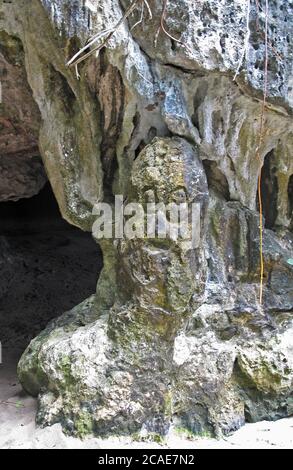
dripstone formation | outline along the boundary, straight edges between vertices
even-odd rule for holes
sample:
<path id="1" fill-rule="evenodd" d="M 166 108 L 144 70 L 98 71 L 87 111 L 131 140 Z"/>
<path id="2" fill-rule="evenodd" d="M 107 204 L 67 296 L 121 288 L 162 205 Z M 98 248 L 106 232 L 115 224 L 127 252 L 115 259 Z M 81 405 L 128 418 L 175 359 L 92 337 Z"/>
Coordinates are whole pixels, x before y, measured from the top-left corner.
<path id="1" fill-rule="evenodd" d="M 25 390 L 39 398 L 38 424 L 45 425 L 61 422 L 66 431 L 80 436 L 92 432 L 98 435 L 150 433 L 166 434 L 171 425 L 198 434 L 205 432 L 218 435 L 236 430 L 245 423 L 266 419 L 273 420 L 293 414 L 293 204 L 292 43 L 293 1 L 271 1 L 268 17 L 269 50 L 267 100 L 263 137 L 259 137 L 264 79 L 264 45 L 265 1 L 250 2 L 250 35 L 247 30 L 247 2 L 223 0 L 168 0 L 164 23 L 169 35 L 159 30 L 163 1 L 148 0 L 152 18 L 145 12 L 142 22 L 132 28 L 140 19 L 142 2 L 119 28 L 98 56 L 93 55 L 78 66 L 79 80 L 74 69 L 64 65 L 91 36 L 116 24 L 129 4 L 129 0 L 31 0 L 13 0 L 0 6 L 0 76 L 25 77 L 22 81 L 13 81 L 16 95 L 23 98 L 13 111 L 9 85 L 4 81 L 0 139 L 0 165 L 7 167 L 8 181 L 17 179 L 17 169 L 24 175 L 22 187 L 7 190 L 0 181 L 1 200 L 20 198 L 39 191 L 46 178 L 38 167 L 40 155 L 64 218 L 84 230 L 91 231 L 94 220 L 92 210 L 95 202 L 113 203 L 115 195 L 123 195 L 128 202 L 194 202 L 200 205 L 200 242 L 196 248 L 180 240 L 151 238 L 97 240 L 102 249 L 104 266 L 94 295 L 50 324 L 26 349 L 18 366 L 19 377 Z M 22 128 L 21 166 L 15 149 L 4 151 L 2 143 L 10 125 L 18 121 L 20 108 L 26 108 L 29 116 Z M 265 269 L 263 305 L 259 304 L 260 240 L 257 188 L 261 164 L 264 225 L 263 246 Z"/>

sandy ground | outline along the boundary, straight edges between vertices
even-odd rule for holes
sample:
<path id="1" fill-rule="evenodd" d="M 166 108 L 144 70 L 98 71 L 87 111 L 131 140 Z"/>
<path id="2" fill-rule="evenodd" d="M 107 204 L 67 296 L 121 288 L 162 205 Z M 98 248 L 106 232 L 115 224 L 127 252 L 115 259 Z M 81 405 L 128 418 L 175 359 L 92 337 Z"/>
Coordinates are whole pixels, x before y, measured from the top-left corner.
<path id="1" fill-rule="evenodd" d="M 284 448 L 293 449 L 293 418 L 283 419 L 276 422 L 263 422 L 252 424 L 248 424 L 231 436 L 221 440 L 201 438 L 191 440 L 184 436 L 171 432 L 163 445 L 147 442 L 134 442 L 129 439 L 112 438 L 108 439 L 89 438 L 82 440 L 64 435 L 59 424 L 42 429 L 35 426 L 35 416 L 37 405 L 36 400 L 24 393 L 17 379 L 16 372 L 16 361 L 19 353 L 9 354 L 4 349 L 3 354 L 3 362 L 0 366 L 0 449 L 16 449 L 100 449 L 159 448 L 182 449 L 223 448 L 233 449 L 238 448 L 269 448 L 273 449 Z"/>

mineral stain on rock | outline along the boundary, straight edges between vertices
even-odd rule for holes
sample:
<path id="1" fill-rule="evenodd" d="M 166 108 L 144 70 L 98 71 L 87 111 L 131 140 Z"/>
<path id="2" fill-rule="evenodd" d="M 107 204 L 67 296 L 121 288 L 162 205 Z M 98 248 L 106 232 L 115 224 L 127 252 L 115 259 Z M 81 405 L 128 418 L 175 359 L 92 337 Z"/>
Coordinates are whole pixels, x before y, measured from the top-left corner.
<path id="1" fill-rule="evenodd" d="M 269 14 L 269 33 L 268 104 L 265 114 L 265 132 L 258 152 L 263 165 L 265 286 L 263 305 L 259 305 L 259 216 L 256 196 L 260 164 L 256 156 L 264 79 L 264 2 L 259 2 L 259 12 L 252 4 L 250 15 L 251 34 L 240 72 L 233 81 L 245 43 L 247 6 L 243 1 L 169 0 L 165 21 L 167 31 L 181 43 L 160 32 L 156 48 L 154 42 L 161 16 L 161 0 L 148 0 L 153 16 L 131 30 L 139 18 L 139 9 L 122 24 L 99 56 L 93 55 L 79 66 L 80 80 L 76 78 L 75 70 L 65 66 L 69 45 L 83 45 L 89 37 L 117 23 L 130 3 L 126 0 L 81 1 L 39 0 L 14 0 L 0 6 L 0 64 L 14 81 L 16 101 L 11 100 L 11 86 L 3 80 L 3 101 L 0 134 L 0 162 L 8 177 L 0 179 L 0 197 L 4 200 L 22 198 L 37 193 L 45 182 L 40 155 L 63 217 L 73 225 L 90 232 L 93 221 L 92 209 L 97 200 L 112 203 L 115 194 L 123 194 L 128 200 L 146 203 L 148 198 L 167 203 L 180 195 L 201 206 L 201 238 L 198 248 L 190 248 L 171 239 L 99 240 L 104 261 L 95 294 L 53 321 L 29 344 L 18 365 L 18 375 L 26 391 L 39 397 L 38 423 L 42 425 L 60 423 L 67 432 L 82 436 L 91 433 L 98 435 L 147 433 L 164 436 L 171 426 L 196 434 L 228 434 L 248 421 L 273 420 L 293 415 L 293 329 L 292 322 L 293 300 L 293 217 L 292 188 L 293 166 L 292 85 L 292 2 L 271 2 Z M 15 151 L 10 137 L 6 151 L 2 144 L 22 121 L 21 153 Z M 24 109 L 29 119 L 18 119 Z"/>

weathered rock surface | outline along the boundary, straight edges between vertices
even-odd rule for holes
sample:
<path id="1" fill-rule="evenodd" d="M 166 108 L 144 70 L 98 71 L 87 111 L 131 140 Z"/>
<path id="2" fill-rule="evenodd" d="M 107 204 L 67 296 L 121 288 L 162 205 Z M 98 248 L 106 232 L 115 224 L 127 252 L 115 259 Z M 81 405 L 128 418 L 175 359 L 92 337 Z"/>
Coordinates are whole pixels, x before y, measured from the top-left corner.
<path id="1" fill-rule="evenodd" d="M 101 53 L 79 66 L 80 79 L 64 64 L 90 36 L 117 23 L 130 1 L 105 0 L 101 1 L 13 0 L 8 4 L 1 4 L 1 30 L 5 30 L 4 45 L 16 35 L 24 50 L 27 79 L 42 118 L 39 138 L 41 155 L 63 216 L 72 223 L 90 231 L 93 222 L 92 207 L 97 200 L 111 202 L 115 193 L 144 203 L 146 195 L 167 201 L 182 189 L 188 197 L 201 203 L 202 241 L 197 249 L 189 249 L 170 240 L 101 241 L 104 265 L 95 296 L 54 322 L 30 344 L 19 365 L 19 375 L 25 388 L 40 397 L 39 422 L 45 424 L 59 422 L 71 433 L 94 433 L 166 432 L 171 422 L 196 432 L 228 433 L 248 421 L 279 418 L 292 414 L 292 354 L 293 267 L 292 238 L 293 216 L 292 35 L 292 2 L 271 2 L 268 18 L 269 30 L 268 104 L 265 114 L 264 136 L 260 141 L 260 120 L 264 79 L 264 1 L 259 1 L 259 13 L 252 1 L 249 19 L 250 37 L 246 32 L 247 2 L 176 0 L 167 1 L 165 28 L 173 39 L 161 30 L 154 45 L 164 2 L 149 0 L 152 16 L 150 20 L 145 5 L 143 22 L 130 30 L 140 17 L 140 8 L 121 26 Z M 265 269 L 264 304 L 259 306 L 259 219 L 256 194 L 261 163 L 263 167 L 264 245 Z M 243 54 L 238 76 L 233 80 Z M 172 172 L 172 157 L 177 170 Z M 249 41 L 243 55 L 246 36 Z"/>
<path id="2" fill-rule="evenodd" d="M 21 41 L 17 37 L 9 36 L 3 29 L 0 33 L 0 79 L 1 83 L 0 116 L 0 171 L 1 175 L 0 186 L 0 201 L 16 200 L 37 194 L 46 182 L 46 177 L 38 147 L 38 137 L 40 121 L 40 116 L 38 108 L 32 97 L 31 91 L 28 84 L 24 64 L 24 53 Z"/>
<path id="3" fill-rule="evenodd" d="M 196 74 L 221 71 L 233 76 L 238 69 L 242 72 L 238 81 L 258 93 L 262 91 L 264 79 L 264 58 L 265 2 L 247 2 L 240 0 L 229 1 L 207 0 L 203 2 L 199 0 L 169 0 L 166 5 L 164 26 L 171 38 L 160 30 L 156 48 L 154 41 L 158 28 L 158 19 L 161 15 L 162 9 L 162 0 L 150 0 L 149 4 L 154 16 L 154 20 L 147 20 L 144 24 L 133 29 L 134 36 L 149 56 L 163 64 L 174 65 Z M 293 16 L 293 5 L 291 1 L 287 2 L 282 1 L 270 1 L 268 27 L 270 54 L 270 58 L 268 66 L 268 92 L 273 102 L 282 102 L 288 106 L 292 107 L 292 61 L 293 47 L 290 38 Z M 139 19 L 139 11 L 130 22 L 133 26 Z M 247 29 L 247 16 L 249 8 L 249 33 Z M 127 0 L 121 0 L 124 5 L 130 4 Z"/>
<path id="4" fill-rule="evenodd" d="M 80 433 L 94 431 L 100 434 L 112 432 L 135 433 L 145 427 L 147 431 L 164 433 L 168 430 L 172 409 L 172 387 L 173 363 L 172 358 L 175 336 L 191 314 L 192 308 L 199 301 L 204 289 L 205 279 L 205 267 L 202 244 L 196 249 L 191 249 L 183 242 L 165 239 L 143 240 L 116 240 L 116 257 L 114 303 L 109 312 L 92 322 L 93 311 L 97 314 L 99 298 L 77 307 L 76 314 L 66 315 L 51 326 L 30 345 L 19 365 L 20 378 L 25 388 L 33 394 L 40 394 L 40 405 L 39 419 L 52 424 L 61 419 L 67 429 Z M 194 149 L 182 139 L 156 139 L 144 149 L 134 163 L 131 177 L 134 199 L 146 203 L 152 187 L 159 202 L 170 203 L 180 190 L 185 192 L 188 201 L 202 203 L 202 218 L 206 212 L 207 184 L 203 167 Z M 43 394 L 43 389 L 48 387 L 48 391 Z"/>

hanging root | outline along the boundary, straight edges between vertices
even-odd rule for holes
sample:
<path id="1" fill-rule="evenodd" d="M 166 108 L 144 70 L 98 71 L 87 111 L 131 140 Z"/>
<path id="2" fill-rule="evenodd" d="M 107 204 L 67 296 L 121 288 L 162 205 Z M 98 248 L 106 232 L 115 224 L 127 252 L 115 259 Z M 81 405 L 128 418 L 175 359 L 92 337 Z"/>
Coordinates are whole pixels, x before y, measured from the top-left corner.
<path id="1" fill-rule="evenodd" d="M 267 105 L 268 81 L 268 48 L 270 47 L 278 59 L 282 59 L 279 53 L 275 49 L 268 39 L 268 0 L 265 0 L 265 30 L 262 35 L 264 38 L 265 51 L 264 64 L 264 77 L 263 94 L 259 126 L 259 135 L 258 144 L 256 150 L 256 156 L 259 162 L 260 166 L 258 180 L 258 191 L 257 189 L 259 208 L 259 233 L 260 241 L 259 245 L 260 259 L 260 279 L 259 302 L 261 306 L 263 302 L 264 265 L 263 244 L 263 211 L 262 192 L 261 188 L 262 182 L 262 172 L 263 162 L 261 156 L 261 149 L 265 134 L 265 113 Z M 235 81 L 238 75 L 244 60 L 247 56 L 250 36 L 250 30 L 249 25 L 251 5 L 251 0 L 247 0 L 246 31 L 243 50 L 233 79 Z M 259 33 L 260 31 L 258 15 L 260 8 L 259 1 L 255 0 L 257 13 L 256 25 L 256 29 Z"/>
<path id="2" fill-rule="evenodd" d="M 191 52 L 188 46 L 182 41 L 176 38 L 169 33 L 166 28 L 165 23 L 166 22 L 167 4 L 168 0 L 163 0 L 163 6 L 160 20 L 160 24 L 158 28 L 155 37 L 154 42 L 155 48 L 157 45 L 157 43 L 160 32 L 162 32 L 170 39 L 183 47 Z"/>
<path id="3" fill-rule="evenodd" d="M 263 143 L 265 131 L 265 114 L 267 97 L 268 89 L 268 0 L 266 0 L 265 9 L 265 47 L 264 74 L 263 97 L 261 111 L 259 130 L 259 137 L 258 146 L 256 151 L 256 155 L 260 163 L 260 167 L 258 179 L 258 190 L 259 212 L 259 219 L 260 241 L 260 283 L 259 302 L 261 306 L 263 302 L 263 292 L 264 270 L 263 240 L 263 213 L 262 194 L 261 190 L 262 176 L 262 172 L 263 162 L 260 153 L 261 147 Z"/>
<path id="4" fill-rule="evenodd" d="M 265 134 L 265 114 L 267 103 L 268 81 L 268 49 L 270 45 L 274 53 L 279 59 L 280 57 L 278 53 L 270 43 L 268 37 L 268 0 L 265 0 L 265 23 L 264 42 L 265 46 L 264 69 L 264 76 L 263 95 L 259 127 L 259 137 L 256 151 L 256 155 L 260 165 L 258 180 L 258 191 L 257 189 L 259 208 L 259 234 L 260 240 L 259 244 L 260 262 L 260 279 L 259 302 L 261 306 L 263 302 L 264 265 L 263 244 L 263 213 L 262 192 L 261 188 L 262 182 L 262 172 L 263 162 L 260 154 Z M 247 55 L 249 45 L 250 33 L 249 22 L 250 18 L 251 0 L 247 0 L 246 31 L 243 50 L 233 79 L 235 81 L 238 75 L 243 62 Z M 259 32 L 259 26 L 258 13 L 260 8 L 258 0 L 255 0 L 256 2 L 257 15 L 256 28 Z"/>
<path id="5" fill-rule="evenodd" d="M 131 31 L 135 28 L 140 24 L 143 22 L 144 16 L 144 8 L 146 7 L 148 11 L 150 21 L 153 18 L 151 9 L 147 0 L 142 0 L 141 11 L 140 19 L 132 26 L 130 31 Z"/>

